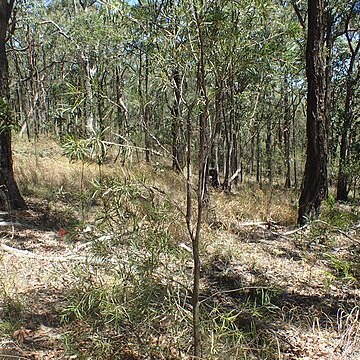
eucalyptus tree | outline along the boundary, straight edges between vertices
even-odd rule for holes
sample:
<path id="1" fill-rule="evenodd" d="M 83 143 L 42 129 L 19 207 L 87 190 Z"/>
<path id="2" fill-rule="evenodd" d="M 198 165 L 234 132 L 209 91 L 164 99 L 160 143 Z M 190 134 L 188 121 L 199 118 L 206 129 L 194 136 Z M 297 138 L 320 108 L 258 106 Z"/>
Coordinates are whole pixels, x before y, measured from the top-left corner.
<path id="1" fill-rule="evenodd" d="M 5 193 L 8 204 L 11 209 L 19 209 L 27 207 L 21 195 L 15 180 L 13 171 L 11 131 L 14 124 L 14 119 L 11 107 L 9 102 L 10 98 L 9 83 L 9 75 L 8 62 L 6 50 L 6 44 L 11 36 L 11 32 L 15 30 L 15 19 L 10 23 L 13 12 L 15 0 L 1 0 L 0 3 L 0 188 Z"/>
<path id="2" fill-rule="evenodd" d="M 337 200 L 346 200 L 349 189 L 349 176 L 351 152 L 351 132 L 353 121 L 352 110 L 352 104 L 354 100 L 354 90 L 358 81 L 357 76 L 358 53 L 357 34 L 359 28 L 357 24 L 359 2 L 355 0 L 348 2 L 340 2 L 328 0 L 324 2 L 324 20 L 322 24 L 323 38 L 325 49 L 324 53 L 325 83 L 325 110 L 326 136 L 330 150 L 329 155 L 329 167 L 337 172 Z M 304 10 L 298 2 L 292 1 L 292 3 L 304 29 L 306 29 L 305 16 L 302 15 Z M 338 147 L 340 147 L 339 154 L 340 159 L 338 165 L 336 161 Z M 333 180 L 330 176 L 329 180 Z M 343 90 L 345 87 L 345 94 Z"/>
<path id="3" fill-rule="evenodd" d="M 89 2 L 85 4 L 69 1 L 53 1 L 46 4 L 36 1 L 30 6 L 19 9 L 21 29 L 15 43 L 25 50 L 26 58 L 15 51 L 12 59 L 18 79 L 17 86 L 21 89 L 19 103 L 23 104 L 21 109 L 25 116 L 27 127 L 37 135 L 40 124 L 42 132 L 56 131 L 62 133 L 68 131 L 91 136 L 111 125 L 114 131 L 117 124 L 122 129 L 128 110 L 124 102 L 122 85 L 125 70 L 122 58 L 122 31 L 118 31 L 123 21 L 122 8 L 119 4 L 114 8 L 113 4 L 102 5 Z"/>
<path id="4" fill-rule="evenodd" d="M 9 59 L 12 71 L 11 76 L 12 81 L 11 85 L 15 90 L 12 95 L 14 99 L 14 105 L 19 122 L 21 126 L 20 135 L 26 132 L 29 139 L 32 131 L 35 137 L 38 137 L 40 132 L 45 130 L 48 124 L 50 99 L 48 93 L 49 69 L 55 64 L 47 61 L 49 49 L 45 40 L 46 32 L 40 31 L 41 26 L 36 19 L 42 18 L 45 13 L 44 7 L 35 2 L 27 4 L 23 3 L 19 3 L 17 7 L 17 30 L 11 39 L 10 44 Z"/>
<path id="5" fill-rule="evenodd" d="M 306 69 L 308 86 L 307 95 L 307 122 L 306 126 L 307 136 L 307 145 L 306 160 L 302 190 L 299 202 L 298 219 L 298 223 L 303 225 L 308 221 L 311 215 L 318 217 L 322 200 L 326 197 L 328 192 L 327 175 L 327 143 L 326 128 L 325 105 L 325 70 L 323 61 L 324 31 L 323 33 L 325 4 L 323 0 L 308 0 L 308 25 L 306 55 Z"/>
<path id="6" fill-rule="evenodd" d="M 285 77 L 289 80 L 288 93 L 300 86 L 299 76 L 301 56 L 297 43 L 301 28 L 291 15 L 290 8 L 276 2 L 259 2 L 256 8 L 252 2 L 242 2 L 238 7 L 240 11 L 240 29 L 237 41 L 239 45 L 235 52 L 236 66 L 242 77 L 242 84 L 246 84 L 245 88 L 234 97 L 238 99 L 236 104 L 237 110 L 236 118 L 239 123 L 239 136 L 240 174 L 243 174 L 241 162 L 248 164 L 247 172 L 251 175 L 255 174 L 256 180 L 260 183 L 263 176 L 263 169 L 266 168 L 266 173 L 271 183 L 275 166 L 277 170 L 276 175 L 281 175 L 285 164 L 281 160 L 290 146 L 291 136 L 287 137 L 291 129 L 289 125 L 289 132 L 284 131 L 284 123 L 281 119 L 286 116 L 280 111 L 288 112 L 287 123 L 292 119 L 295 102 L 292 98 L 286 111 L 286 106 L 281 106 L 287 93 L 284 89 L 283 83 Z M 288 150 L 287 170 L 290 174 L 290 155 Z M 286 136 L 287 147 L 282 145 Z M 284 155 L 280 156 L 281 151 Z"/>
<path id="7" fill-rule="evenodd" d="M 170 36 L 166 36 L 169 49 L 167 60 L 169 62 L 164 67 L 167 77 L 171 84 L 173 96 L 173 102 L 169 107 L 172 118 L 171 124 L 172 150 L 172 166 L 174 170 L 181 171 L 185 161 L 184 144 L 184 122 L 182 118 L 182 112 L 183 106 L 182 102 L 183 84 L 183 73 L 181 63 L 180 65 L 181 57 L 180 50 L 183 44 L 187 41 L 184 35 L 184 27 L 180 19 L 181 7 L 177 1 L 170 0 L 165 19 L 168 19 L 168 24 L 164 27 Z"/>
<path id="8" fill-rule="evenodd" d="M 347 49 L 347 55 L 343 65 L 345 74 L 345 95 L 344 104 L 342 108 L 342 123 L 340 131 L 340 153 L 337 184 L 337 192 L 336 199 L 342 201 L 347 201 L 349 189 L 351 148 L 352 136 L 352 132 L 354 124 L 355 114 L 353 110 L 354 106 L 356 89 L 359 87 L 360 73 L 360 68 L 359 64 L 360 58 L 360 39 L 358 35 L 360 28 L 360 11 L 356 8 L 360 6 L 358 1 L 353 1 L 344 17 L 343 26 L 343 37 L 338 39 L 342 46 Z"/>

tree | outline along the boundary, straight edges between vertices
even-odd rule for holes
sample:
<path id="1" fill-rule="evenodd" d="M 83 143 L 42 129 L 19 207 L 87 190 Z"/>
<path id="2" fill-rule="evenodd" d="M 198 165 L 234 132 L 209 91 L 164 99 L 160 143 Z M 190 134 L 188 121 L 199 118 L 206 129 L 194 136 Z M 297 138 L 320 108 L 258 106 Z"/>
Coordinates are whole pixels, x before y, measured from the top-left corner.
<path id="1" fill-rule="evenodd" d="M 322 200 L 327 196 L 328 189 L 327 184 L 327 146 L 326 127 L 325 104 L 325 74 L 323 60 L 323 41 L 324 11 L 324 0 L 308 0 L 308 25 L 306 55 L 306 72 L 308 85 L 307 96 L 307 121 L 306 125 L 307 141 L 306 161 L 301 195 L 299 201 L 298 222 L 301 226 L 306 223 L 311 215 L 318 216 Z"/>
<path id="2" fill-rule="evenodd" d="M 354 34 L 359 30 L 355 25 L 354 27 L 356 30 L 350 27 L 350 22 L 352 15 L 357 15 L 355 6 L 359 2 L 354 2 L 345 21 L 345 31 L 344 31 L 350 55 L 350 59 L 345 63 L 348 63 L 348 67 L 346 72 L 345 99 L 343 114 L 343 122 L 341 131 L 340 150 L 340 157 L 338 173 L 337 188 L 337 193 L 336 197 L 338 201 L 345 201 L 348 199 L 349 187 L 349 172 L 348 165 L 350 157 L 351 141 L 351 131 L 354 121 L 354 115 L 352 110 L 353 106 L 356 87 L 360 79 L 359 54 L 360 56 L 360 38 Z"/>
<path id="3" fill-rule="evenodd" d="M 19 209 L 27 207 L 20 193 L 14 177 L 13 168 L 11 138 L 12 114 L 9 102 L 10 95 L 9 86 L 9 73 L 7 56 L 6 51 L 6 43 L 8 39 L 7 35 L 9 27 L 9 23 L 13 9 L 15 0 L 0 0 L 0 186 L 1 190 L 5 192 L 11 209 Z"/>

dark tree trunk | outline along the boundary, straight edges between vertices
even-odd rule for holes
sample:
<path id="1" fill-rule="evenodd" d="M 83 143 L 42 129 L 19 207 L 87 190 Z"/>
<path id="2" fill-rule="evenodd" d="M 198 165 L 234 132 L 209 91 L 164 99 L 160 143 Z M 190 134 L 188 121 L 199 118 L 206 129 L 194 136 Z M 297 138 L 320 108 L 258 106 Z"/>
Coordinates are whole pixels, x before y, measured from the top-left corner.
<path id="1" fill-rule="evenodd" d="M 262 154 L 261 153 L 261 145 L 260 132 L 260 128 L 258 127 L 256 135 L 256 182 L 260 184 L 261 184 L 262 180 L 262 176 L 261 161 Z"/>
<path id="2" fill-rule="evenodd" d="M 25 202 L 20 193 L 14 178 L 13 169 L 11 138 L 11 113 L 5 110 L 5 114 L 0 119 L 0 188 L 5 194 L 8 201 L 8 206 L 12 209 L 26 208 Z M 0 106 L 4 107 L 4 109 L 9 109 L 9 103 L 8 64 L 5 45 L 6 41 L 8 23 L 10 18 L 13 6 L 13 1 L 0 0 Z"/>
<path id="3" fill-rule="evenodd" d="M 290 147 L 291 116 L 289 98 L 289 87 L 288 80 L 285 75 L 284 88 L 284 138 L 285 156 L 286 174 L 284 187 L 288 189 L 291 187 L 291 170 Z"/>
<path id="4" fill-rule="evenodd" d="M 298 223 L 302 225 L 308 221 L 311 215 L 318 217 L 322 200 L 327 196 L 327 147 L 326 130 L 325 107 L 325 79 L 324 66 L 322 57 L 323 39 L 324 11 L 324 0 L 308 0 L 308 33 L 306 53 L 306 69 L 308 85 L 307 102 L 307 155 L 301 195 L 299 200 Z"/>
<path id="5" fill-rule="evenodd" d="M 329 135 L 330 125 L 330 120 L 331 98 L 331 92 L 332 70 L 332 56 L 334 39 L 333 36 L 333 28 L 334 18 L 332 14 L 330 9 L 328 9 L 325 16 L 326 18 L 326 25 L 325 40 L 326 46 L 327 52 L 326 50 L 325 65 L 325 115 L 326 127 L 327 135 Z"/>
<path id="6" fill-rule="evenodd" d="M 337 187 L 337 194 L 336 199 L 339 201 L 348 201 L 349 185 L 349 177 L 347 169 L 349 153 L 349 139 L 350 131 L 352 124 L 352 120 L 353 116 L 351 111 L 351 107 L 353 92 L 352 80 L 349 80 L 347 85 L 346 94 L 344 114 L 344 120 L 341 134 L 340 149 L 340 155 L 338 176 Z"/>
<path id="7" fill-rule="evenodd" d="M 341 132 L 340 151 L 339 169 L 338 173 L 337 190 L 337 195 L 336 197 L 338 201 L 348 201 L 349 185 L 349 176 L 347 167 L 349 162 L 350 152 L 349 147 L 351 131 L 354 116 L 352 110 L 353 97 L 354 97 L 356 85 L 360 78 L 360 69 L 356 77 L 354 74 L 356 63 L 360 49 L 360 41 L 358 41 L 357 45 L 354 49 L 349 42 L 349 44 L 351 51 L 351 57 L 347 74 L 346 93 L 342 128 Z"/>
<path id="8" fill-rule="evenodd" d="M 216 184 L 220 185 L 220 178 L 219 149 L 219 143 L 221 131 L 221 112 L 223 105 L 223 81 L 217 81 L 217 90 L 215 96 L 215 105 L 214 124 L 214 128 L 213 133 L 211 137 L 211 143 L 209 165 L 210 163 L 210 170 L 213 170 L 211 177 L 213 186 Z"/>
<path id="9" fill-rule="evenodd" d="M 266 129 L 267 133 L 266 134 L 266 145 L 265 143 L 266 149 L 266 173 L 269 184 L 273 184 L 273 155 L 272 148 L 273 144 L 272 129 L 272 118 L 270 115 L 266 120 L 266 125 L 267 123 Z"/>
<path id="10" fill-rule="evenodd" d="M 295 123 L 296 115 L 296 106 L 293 110 L 292 121 L 292 148 L 293 160 L 294 178 L 294 182 L 293 186 L 297 189 L 298 185 L 297 164 L 297 148 L 296 144 L 297 140 Z"/>

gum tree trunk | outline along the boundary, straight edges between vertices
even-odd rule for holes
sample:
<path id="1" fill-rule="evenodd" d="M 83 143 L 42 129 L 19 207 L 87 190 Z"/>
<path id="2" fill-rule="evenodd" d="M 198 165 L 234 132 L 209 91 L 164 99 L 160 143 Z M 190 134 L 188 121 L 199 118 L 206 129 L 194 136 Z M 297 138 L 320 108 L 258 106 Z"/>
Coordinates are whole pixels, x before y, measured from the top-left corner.
<path id="1" fill-rule="evenodd" d="M 325 105 L 325 77 L 324 66 L 322 56 L 323 41 L 324 9 L 324 0 L 308 0 L 308 33 L 306 53 L 306 69 L 308 85 L 307 102 L 307 155 L 301 195 L 299 201 L 298 222 L 301 226 L 309 220 L 311 216 L 318 217 L 322 200 L 327 196 L 327 147 L 326 128 Z"/>
<path id="2" fill-rule="evenodd" d="M 346 91 L 343 120 L 341 132 L 340 151 L 339 168 L 338 172 L 337 191 L 337 195 L 336 197 L 338 201 L 347 201 L 348 199 L 350 177 L 347 170 L 351 153 L 349 148 L 351 136 L 351 132 L 354 122 L 354 115 L 353 110 L 354 97 L 356 89 L 356 86 L 360 79 L 360 71 L 358 66 L 360 47 L 360 40 L 357 38 L 353 39 L 349 34 L 348 28 L 351 14 L 347 21 L 346 36 L 351 56 L 347 73 Z M 355 42 L 355 45 L 351 42 Z"/>
<path id="3" fill-rule="evenodd" d="M 7 40 L 7 30 L 9 21 L 15 0 L 5 1 L 7 0 L 0 0 L 0 106 L 3 107 L 2 115 L 0 118 L 0 188 L 5 194 L 8 201 L 8 206 L 12 209 L 26 208 L 25 202 L 20 193 L 14 178 L 12 157 L 11 138 L 11 113 L 9 109 L 9 103 L 8 64 L 5 45 Z"/>
<path id="4" fill-rule="evenodd" d="M 290 103 L 289 98 L 289 87 L 288 80 L 285 75 L 284 84 L 284 137 L 285 159 L 286 172 L 285 183 L 284 187 L 287 189 L 291 189 L 291 158 L 290 143 L 291 121 Z"/>

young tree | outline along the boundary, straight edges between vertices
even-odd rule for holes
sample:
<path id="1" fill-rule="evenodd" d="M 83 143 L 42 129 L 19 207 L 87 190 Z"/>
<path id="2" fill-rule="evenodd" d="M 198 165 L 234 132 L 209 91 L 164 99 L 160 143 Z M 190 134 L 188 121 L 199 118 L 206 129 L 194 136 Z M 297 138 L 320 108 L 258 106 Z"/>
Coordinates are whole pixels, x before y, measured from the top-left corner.
<path id="1" fill-rule="evenodd" d="M 323 60 L 323 37 L 324 15 L 324 0 L 308 0 L 308 24 L 306 56 L 306 71 L 308 84 L 307 97 L 307 122 L 306 126 L 307 140 L 307 155 L 301 195 L 299 200 L 298 223 L 302 225 L 306 223 L 311 215 L 318 216 L 322 200 L 327 196 L 327 144 L 326 129 L 325 106 L 325 76 Z"/>
<path id="2" fill-rule="evenodd" d="M 11 137 L 12 115 L 9 100 L 10 96 L 8 79 L 9 75 L 8 64 L 6 50 L 6 43 L 8 39 L 8 33 L 9 23 L 13 9 L 15 0 L 0 0 L 0 186 L 1 190 L 5 192 L 11 209 L 16 209 L 25 208 L 26 206 L 25 202 L 20 193 L 15 180 L 13 172 L 12 150 L 11 143 Z"/>

